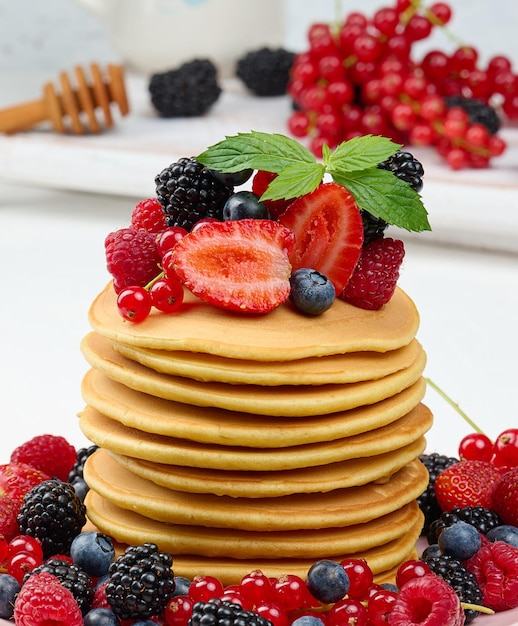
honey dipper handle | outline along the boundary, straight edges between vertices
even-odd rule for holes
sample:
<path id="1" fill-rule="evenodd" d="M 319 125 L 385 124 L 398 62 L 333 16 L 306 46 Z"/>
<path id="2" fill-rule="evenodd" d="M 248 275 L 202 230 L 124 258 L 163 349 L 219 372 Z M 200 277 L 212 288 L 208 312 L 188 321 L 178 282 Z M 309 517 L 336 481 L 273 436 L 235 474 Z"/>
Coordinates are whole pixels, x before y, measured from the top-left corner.
<path id="1" fill-rule="evenodd" d="M 0 111 L 0 132 L 9 133 L 14 133 L 25 129 L 29 127 L 42 122 L 46 120 L 48 116 L 47 108 L 42 100 L 38 100 L 4 109 Z"/>

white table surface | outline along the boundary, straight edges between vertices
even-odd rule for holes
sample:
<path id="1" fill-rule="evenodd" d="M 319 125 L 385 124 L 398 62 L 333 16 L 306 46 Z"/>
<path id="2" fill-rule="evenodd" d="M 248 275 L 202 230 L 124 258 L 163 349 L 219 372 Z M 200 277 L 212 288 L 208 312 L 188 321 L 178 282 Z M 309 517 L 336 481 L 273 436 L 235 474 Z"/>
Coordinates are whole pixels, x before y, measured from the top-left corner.
<path id="1" fill-rule="evenodd" d="M 3 426 L 0 442 L 0 462 L 7 462 L 12 449 L 38 433 L 62 434 L 77 448 L 89 444 L 78 428 L 76 415 L 83 407 L 79 384 L 87 366 L 79 350 L 79 342 L 88 329 L 87 310 L 93 298 L 109 278 L 105 268 L 103 241 L 109 231 L 127 225 L 134 203 L 141 199 L 47 189 L 0 183 L 0 271 L 2 278 L 2 305 L 0 309 L 0 341 L 1 351 L 0 404 Z M 518 407 L 516 385 L 518 342 L 516 312 L 518 308 L 518 256 L 431 245 L 417 238 L 407 240 L 407 254 L 400 284 L 414 299 L 421 313 L 421 326 L 418 336 L 428 354 L 427 376 L 439 384 L 492 438 L 505 428 L 518 425 Z M 428 449 L 455 455 L 459 439 L 472 430 L 432 389 L 425 399 L 435 414 L 435 424 L 428 437 Z"/>

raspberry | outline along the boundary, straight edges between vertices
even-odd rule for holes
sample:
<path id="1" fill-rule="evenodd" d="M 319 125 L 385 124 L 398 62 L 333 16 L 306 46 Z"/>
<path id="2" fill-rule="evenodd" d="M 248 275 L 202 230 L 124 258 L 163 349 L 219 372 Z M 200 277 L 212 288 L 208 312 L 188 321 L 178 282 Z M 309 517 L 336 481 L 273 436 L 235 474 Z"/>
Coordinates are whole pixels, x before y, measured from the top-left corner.
<path id="1" fill-rule="evenodd" d="M 209 59 L 196 59 L 169 71 L 153 74 L 148 85 L 152 105 L 161 116 L 167 118 L 184 116 L 189 117 L 200 116 L 207 112 L 218 99 L 222 91 L 217 80 L 217 73 L 215 65 Z"/>
<path id="2" fill-rule="evenodd" d="M 155 235 L 144 230 L 137 230 L 133 228 L 123 228 L 108 234 L 105 240 L 105 252 L 108 272 L 112 275 L 117 293 L 128 286 L 138 286 L 143 287 L 159 274 L 161 260 L 157 248 Z"/>
<path id="3" fill-rule="evenodd" d="M 23 586 L 16 599 L 14 607 L 14 615 L 15 623 L 21 626 L 47 626 L 51 624 L 55 626 L 83 626 L 83 617 L 81 611 L 72 593 L 62 585 L 56 577 L 49 573 L 44 572 L 32 576 Z"/>
<path id="4" fill-rule="evenodd" d="M 339 296 L 343 300 L 361 308 L 372 310 L 379 309 L 390 300 L 394 292 L 399 276 L 399 272 L 405 253 L 403 241 L 390 238 L 378 238 L 363 247 L 356 267 L 348 283 Z"/>
<path id="5" fill-rule="evenodd" d="M 74 464 L 76 459 L 76 450 L 64 437 L 50 434 L 45 434 L 36 436 L 14 449 L 10 458 L 11 463 L 25 463 L 43 472 L 48 476 L 57 478 L 63 481 L 68 480 L 68 475 Z"/>
<path id="6" fill-rule="evenodd" d="M 464 613 L 457 595 L 450 585 L 434 574 L 426 574 L 425 576 L 412 578 L 402 587 L 388 617 L 388 626 L 409 626 L 414 623 L 423 626 L 461 626 L 464 622 Z"/>
<path id="7" fill-rule="evenodd" d="M 237 63 L 236 74 L 242 81 L 247 88 L 257 96 L 278 96 L 286 94 L 291 68 L 296 54 L 283 48 L 275 49 L 264 47 L 257 50 L 249 52 L 240 58 Z"/>
<path id="8" fill-rule="evenodd" d="M 157 199 L 163 207 L 166 214 L 167 226 L 180 226 L 189 232 L 196 222 L 204 218 L 222 219 L 223 206 L 233 192 L 233 187 L 226 186 L 219 180 L 204 166 L 193 158 L 184 157 L 163 169 L 155 178 Z"/>
<path id="9" fill-rule="evenodd" d="M 497 541 L 493 543 L 489 542 L 482 546 L 478 552 L 470 559 L 464 563 L 466 569 L 474 574 L 482 591 L 484 605 L 496 611 L 503 611 L 518 607 L 518 549 L 502 541 Z"/>
<path id="10" fill-rule="evenodd" d="M 137 230 L 145 230 L 151 233 L 156 234 L 161 233 L 166 227 L 165 215 L 162 207 L 156 198 L 150 198 L 141 201 L 136 204 L 131 216 L 131 227 Z"/>

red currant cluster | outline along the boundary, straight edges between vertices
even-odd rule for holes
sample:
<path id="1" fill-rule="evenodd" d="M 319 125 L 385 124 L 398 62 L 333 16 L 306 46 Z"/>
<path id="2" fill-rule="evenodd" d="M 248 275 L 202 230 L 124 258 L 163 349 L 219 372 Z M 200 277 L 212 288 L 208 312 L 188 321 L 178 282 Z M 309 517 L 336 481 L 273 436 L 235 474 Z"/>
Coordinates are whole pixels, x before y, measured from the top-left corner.
<path id="1" fill-rule="evenodd" d="M 351 558 L 341 562 L 349 578 L 349 588 L 344 598 L 330 605 L 321 604 L 310 592 L 304 580 L 296 575 L 289 574 L 273 579 L 269 578 L 259 570 L 253 571 L 243 577 L 239 584 L 225 587 L 216 577 L 202 575 L 194 577 L 185 593 L 170 600 L 165 610 L 165 619 L 168 626 L 186 626 L 196 602 L 206 602 L 211 598 L 219 598 L 239 605 L 246 610 L 252 610 L 272 622 L 273 626 L 288 626 L 298 618 L 305 616 L 317 617 L 328 626 L 342 626 L 346 624 L 354 624 L 358 626 L 386 626 L 388 614 L 392 611 L 398 599 L 398 592 L 374 583 L 372 571 L 364 560 Z M 409 560 L 400 566 L 396 579 L 396 586 L 401 590 L 410 580 L 430 574 L 430 568 L 421 560 Z"/>
<path id="2" fill-rule="evenodd" d="M 3 535 L 0 535 L 0 570 L 8 574 L 17 580 L 21 586 L 24 576 L 43 563 L 43 550 L 40 541 L 36 538 L 26 535 L 17 535 L 8 542 Z"/>
<path id="3" fill-rule="evenodd" d="M 313 24 L 308 31 L 309 49 L 297 55 L 293 63 L 288 91 L 297 108 L 288 119 L 288 130 L 297 138 L 309 137 L 311 151 L 320 158 L 323 144 L 332 148 L 350 138 L 367 134 L 384 135 L 396 141 L 417 146 L 434 146 L 451 168 L 487 167 L 491 158 L 501 155 L 506 147 L 504 140 L 485 124 L 471 118 L 464 107 L 448 105 L 448 98 L 459 96 L 492 107 L 498 107 L 502 116 L 510 120 L 518 118 L 518 76 L 513 73 L 510 60 L 504 56 L 494 56 L 483 68 L 474 47 L 461 45 L 450 55 L 438 50 L 429 51 L 420 61 L 415 59 L 412 50 L 415 43 L 428 38 L 434 28 L 443 27 L 450 21 L 452 12 L 448 4 L 439 1 L 425 8 L 420 0 L 395 0 L 393 6 L 379 8 L 370 19 L 360 12 L 351 12 L 338 28 L 322 23 Z"/>
<path id="4" fill-rule="evenodd" d="M 509 428 L 500 433 L 494 442 L 486 435 L 480 432 L 471 433 L 465 436 L 459 443 L 458 451 L 460 459 L 488 461 L 499 467 L 507 467 L 509 468 L 518 466 L 518 428 Z"/>

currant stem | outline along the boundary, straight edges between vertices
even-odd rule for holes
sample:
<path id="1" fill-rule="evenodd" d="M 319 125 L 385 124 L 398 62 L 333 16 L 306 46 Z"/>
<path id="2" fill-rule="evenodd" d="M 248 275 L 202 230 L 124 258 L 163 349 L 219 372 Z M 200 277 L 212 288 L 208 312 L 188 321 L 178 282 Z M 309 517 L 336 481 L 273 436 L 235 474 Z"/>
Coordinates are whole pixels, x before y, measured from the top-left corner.
<path id="1" fill-rule="evenodd" d="M 465 421 L 473 428 L 476 433 L 485 434 L 467 415 L 460 407 L 457 403 L 452 400 L 444 391 L 429 378 L 425 378 L 426 383 L 431 387 L 458 412 Z"/>
<path id="2" fill-rule="evenodd" d="M 473 604 L 469 603 L 461 602 L 461 606 L 466 610 L 472 610 L 476 611 L 480 613 L 490 614 L 494 614 L 496 612 L 495 611 L 487 607 L 480 605 Z"/>

